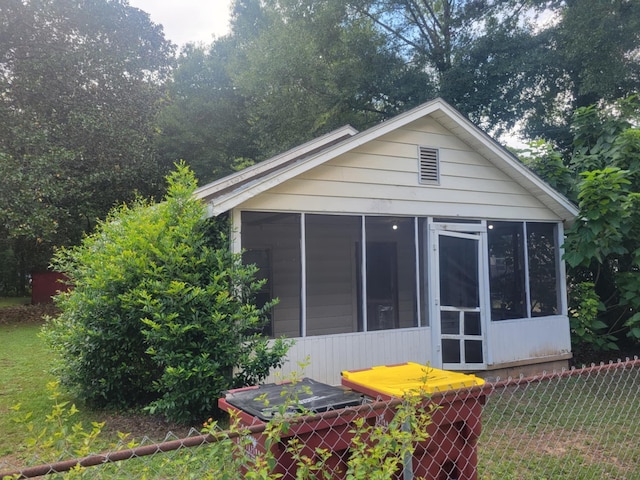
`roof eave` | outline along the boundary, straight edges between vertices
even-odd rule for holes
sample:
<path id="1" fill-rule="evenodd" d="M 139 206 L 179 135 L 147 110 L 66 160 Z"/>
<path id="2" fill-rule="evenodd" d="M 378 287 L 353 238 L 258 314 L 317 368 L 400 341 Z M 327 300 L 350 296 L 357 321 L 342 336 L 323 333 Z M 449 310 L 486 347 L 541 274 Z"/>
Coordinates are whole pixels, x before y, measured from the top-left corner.
<path id="1" fill-rule="evenodd" d="M 349 124 L 271 158 L 224 177 L 199 188 L 194 193 L 195 197 L 206 201 L 217 193 L 232 188 L 236 185 L 245 183 L 269 170 L 276 169 L 281 165 L 293 159 L 326 145 L 336 142 L 337 139 L 355 136 L 359 132 Z"/>

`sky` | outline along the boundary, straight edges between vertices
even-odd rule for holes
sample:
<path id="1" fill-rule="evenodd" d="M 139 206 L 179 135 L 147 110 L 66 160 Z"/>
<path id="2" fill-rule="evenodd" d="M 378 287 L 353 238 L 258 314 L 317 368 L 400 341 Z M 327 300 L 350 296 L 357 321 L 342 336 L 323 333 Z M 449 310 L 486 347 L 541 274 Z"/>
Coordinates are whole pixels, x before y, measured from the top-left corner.
<path id="1" fill-rule="evenodd" d="M 129 4 L 146 12 L 150 15 L 151 21 L 163 26 L 165 37 L 180 47 L 189 42 L 199 42 L 210 43 L 216 38 L 225 35 L 229 30 L 229 19 L 232 0 L 129 0 Z"/>

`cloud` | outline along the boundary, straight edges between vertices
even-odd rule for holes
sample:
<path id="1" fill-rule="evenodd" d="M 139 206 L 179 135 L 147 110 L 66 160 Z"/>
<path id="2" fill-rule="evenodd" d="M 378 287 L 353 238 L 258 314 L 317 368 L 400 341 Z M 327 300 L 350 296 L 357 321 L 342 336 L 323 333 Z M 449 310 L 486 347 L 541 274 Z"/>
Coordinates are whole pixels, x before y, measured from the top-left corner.
<path id="1" fill-rule="evenodd" d="M 146 12 L 150 15 L 152 21 L 163 25 L 165 37 L 180 46 L 190 42 L 200 42 L 211 43 L 213 39 L 227 34 L 229 30 L 231 0 L 130 0 L 129 4 Z"/>

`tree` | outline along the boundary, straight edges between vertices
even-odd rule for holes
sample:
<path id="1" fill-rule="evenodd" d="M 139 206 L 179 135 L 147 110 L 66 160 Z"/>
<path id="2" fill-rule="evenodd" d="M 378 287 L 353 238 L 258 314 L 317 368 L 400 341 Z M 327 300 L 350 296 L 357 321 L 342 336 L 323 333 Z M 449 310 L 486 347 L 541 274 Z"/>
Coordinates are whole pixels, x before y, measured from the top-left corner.
<path id="1" fill-rule="evenodd" d="M 160 193 L 163 176 L 170 166 L 159 165 L 153 151 L 154 119 L 163 98 L 163 83 L 170 71 L 173 48 L 164 38 L 160 27 L 150 22 L 148 15 L 120 0 L 7 0 L 0 11 L 0 110 L 3 120 L 0 126 L 0 147 L 3 175 L 0 179 L 0 188 L 12 201 L 0 204 L 0 217 L 10 219 L 10 225 L 0 232 L 3 242 L 18 255 L 28 259 L 21 277 L 32 268 L 46 266 L 53 245 L 64 245 L 76 242 L 116 203 L 133 198 L 135 189 L 145 195 Z M 13 223 L 30 227 L 16 229 Z"/>
<path id="2" fill-rule="evenodd" d="M 193 47 L 184 51 L 172 88 L 172 105 L 165 112 L 163 151 L 172 159 L 187 157 L 201 178 L 208 180 L 234 170 L 238 166 L 262 160 L 347 123 L 361 130 L 435 97 L 441 95 L 477 124 L 496 135 L 518 127 L 525 138 L 548 140 L 567 153 L 572 142 L 569 126 L 571 112 L 594 94 L 607 99 L 619 98 L 638 89 L 638 36 L 636 2 L 590 0 L 586 2 L 511 0 L 361 0 L 316 2 L 311 0 L 237 0 L 234 4 L 231 35 L 216 41 L 209 49 Z M 608 81 L 608 70 L 617 72 L 614 84 Z M 596 48 L 612 55 L 589 55 Z"/>
<path id="3" fill-rule="evenodd" d="M 542 57 L 544 35 L 536 31 L 537 18 L 552 2 L 513 0 L 479 1 L 449 0 L 351 0 L 351 4 L 357 14 L 371 19 L 386 38 L 388 44 L 410 61 L 420 65 L 431 77 L 436 86 L 436 94 L 444 98 L 469 116 L 477 124 L 494 131 L 511 127 L 535 106 L 531 93 L 547 74 Z"/>
<path id="4" fill-rule="evenodd" d="M 58 372 L 64 384 L 80 397 L 95 406 L 128 407 L 146 406 L 147 410 L 181 422 L 205 419 L 215 413 L 217 399 L 225 389 L 258 383 L 268 375 L 270 368 L 280 365 L 289 345 L 283 340 L 270 341 L 259 333 L 271 303 L 259 309 L 252 300 L 263 282 L 254 281 L 256 266 L 243 266 L 239 254 L 230 253 L 226 240 L 218 235 L 226 228 L 224 221 L 212 225 L 204 218 L 205 208 L 192 196 L 196 186 L 194 174 L 181 164 L 176 171 L 168 176 L 169 189 L 163 203 L 154 204 L 138 199 L 133 205 L 116 208 L 80 246 L 58 251 L 53 261 L 58 270 L 66 273 L 73 285 L 71 292 L 59 294 L 56 300 L 62 314 L 47 323 L 44 334 L 61 360 Z"/>
<path id="5" fill-rule="evenodd" d="M 168 158 L 186 158 L 201 180 L 207 180 L 233 171 L 237 165 L 260 161 L 346 124 L 359 128 L 365 128 L 431 98 L 434 92 L 427 76 L 418 65 L 407 62 L 390 49 L 368 19 L 352 17 L 343 2 L 324 2 L 280 0 L 242 0 L 235 3 L 231 34 L 214 42 L 209 48 L 191 46 L 182 52 L 171 89 L 171 104 L 163 111 L 161 149 Z"/>
<path id="6" fill-rule="evenodd" d="M 556 33 L 557 45 L 569 76 L 572 96 L 575 100 L 574 107 L 586 107 L 602 100 L 611 102 L 624 97 L 637 90 L 640 84 L 640 5 L 637 1 L 617 0 L 613 1 L 593 0 L 567 1 Z"/>
<path id="7" fill-rule="evenodd" d="M 571 136 L 568 130 L 572 112 L 577 108 L 593 104 L 601 99 L 612 101 L 636 92 L 640 87 L 638 53 L 640 46 L 640 5 L 634 1 L 574 0 L 570 1 L 524 0 L 352 0 L 348 3 L 360 14 L 372 19 L 391 45 L 412 61 L 421 62 L 436 81 L 438 93 L 480 125 L 495 133 L 512 128 L 518 121 L 525 137 L 532 139 L 543 138 L 554 141 L 563 148 L 570 148 Z"/>
<path id="8" fill-rule="evenodd" d="M 562 2 L 553 12 L 554 24 L 545 30 L 542 56 L 535 59 L 544 75 L 536 90 L 528 93 L 536 98 L 537 104 L 533 106 L 526 128 L 528 138 L 544 138 L 553 142 L 568 153 L 572 150 L 573 135 L 570 129 L 574 112 L 578 109 L 603 102 L 609 104 L 640 91 L 640 5 L 637 1 L 617 0 L 612 1 L 598 0 L 573 0 Z"/>
<path id="9" fill-rule="evenodd" d="M 172 105 L 165 113 L 163 149 L 171 160 L 187 156 L 200 177 L 207 180 L 233 170 L 235 166 L 262 160 L 347 123 L 361 130 L 439 95 L 445 98 L 476 123 L 496 136 L 517 127 L 524 138 L 548 140 L 568 154 L 573 140 L 569 128 L 572 111 L 601 97 L 609 102 L 640 89 L 637 55 L 640 47 L 638 2 L 590 0 L 584 2 L 549 0 L 362 0 L 315 2 L 311 0 L 235 0 L 231 34 L 214 42 L 210 49 L 192 47 L 184 52 L 172 91 Z M 213 143 L 212 131 L 221 132 Z"/>
<path id="10" fill-rule="evenodd" d="M 241 93 L 230 77 L 229 70 L 234 54 L 235 42 L 231 37 L 216 40 L 210 47 L 187 45 L 177 60 L 177 65 L 168 88 L 169 101 L 162 110 L 159 119 L 160 134 L 157 139 L 159 155 L 167 161 L 186 160 L 201 182 L 208 182 L 233 171 L 236 160 L 247 158 L 258 158 L 260 154 L 252 134 L 252 113 L 249 99 Z"/>
<path id="11" fill-rule="evenodd" d="M 251 102 L 252 113 L 257 120 L 258 136 L 261 140 L 261 150 L 270 155 L 296 145 L 348 123 L 358 128 L 365 128 L 391 117 L 432 97 L 434 91 L 427 75 L 416 65 L 399 56 L 376 30 L 370 19 L 354 16 L 345 2 L 326 2 L 282 0 L 270 0 L 262 3 L 262 20 L 268 27 L 255 32 L 233 31 L 240 39 L 241 51 L 233 68 L 233 81 Z M 241 22 L 237 14 L 236 24 L 243 25 L 250 22 Z"/>

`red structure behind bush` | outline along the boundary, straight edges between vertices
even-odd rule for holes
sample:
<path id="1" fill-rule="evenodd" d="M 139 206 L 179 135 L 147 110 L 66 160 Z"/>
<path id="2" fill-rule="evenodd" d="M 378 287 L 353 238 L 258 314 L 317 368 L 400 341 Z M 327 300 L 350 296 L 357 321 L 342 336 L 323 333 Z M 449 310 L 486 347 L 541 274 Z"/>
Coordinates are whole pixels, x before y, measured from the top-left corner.
<path id="1" fill-rule="evenodd" d="M 66 276 L 59 272 L 48 272 L 36 272 L 32 273 L 32 304 L 49 303 L 53 302 L 52 297 L 60 291 L 68 291 L 71 287 Z"/>

